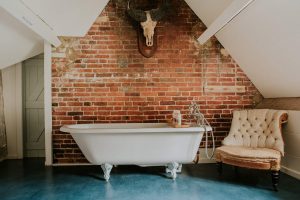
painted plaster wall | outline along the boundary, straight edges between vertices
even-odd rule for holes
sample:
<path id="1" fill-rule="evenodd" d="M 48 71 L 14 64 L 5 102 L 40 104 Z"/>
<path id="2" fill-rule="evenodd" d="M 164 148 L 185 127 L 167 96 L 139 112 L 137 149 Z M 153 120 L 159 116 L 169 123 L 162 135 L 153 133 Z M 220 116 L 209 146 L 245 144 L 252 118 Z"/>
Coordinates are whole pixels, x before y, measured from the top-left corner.
<path id="1" fill-rule="evenodd" d="M 300 98 L 273 98 L 269 99 L 264 99 L 261 103 L 257 105 L 257 108 L 265 108 L 283 110 L 288 110 L 289 119 L 287 123 L 283 127 L 283 137 L 285 144 L 285 155 L 282 160 L 282 166 L 283 164 L 282 170 L 287 173 L 299 179 L 300 179 L 300 150 L 299 146 L 300 142 L 300 126 L 299 122 L 300 114 Z"/>
<path id="2" fill-rule="evenodd" d="M 3 91 L 5 121 L 6 127 L 8 155 L 7 156 L 8 159 L 17 159 L 23 157 L 23 147 L 22 124 L 22 69 L 22 65 L 21 63 L 14 65 L 9 67 L 2 69 Z"/>

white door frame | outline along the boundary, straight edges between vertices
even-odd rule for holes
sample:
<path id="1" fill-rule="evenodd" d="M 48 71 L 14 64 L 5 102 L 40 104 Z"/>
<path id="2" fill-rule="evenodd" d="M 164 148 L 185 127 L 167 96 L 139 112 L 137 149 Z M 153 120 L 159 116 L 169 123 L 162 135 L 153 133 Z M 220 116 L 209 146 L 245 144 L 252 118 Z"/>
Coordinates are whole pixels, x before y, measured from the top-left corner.
<path id="1" fill-rule="evenodd" d="M 51 71 L 52 65 L 51 61 L 52 55 L 52 48 L 50 43 L 46 41 L 44 41 L 44 94 L 45 124 L 45 165 L 50 167 L 53 163 L 52 144 L 52 91 L 52 75 Z"/>
<path id="2" fill-rule="evenodd" d="M 22 159 L 23 157 L 23 96 L 22 83 L 22 63 L 18 63 L 17 65 L 16 63 L 16 105 L 17 117 L 16 121 L 17 131 L 17 145 L 18 159 Z"/>
<path id="3" fill-rule="evenodd" d="M 53 164 L 52 145 L 52 99 L 51 84 L 52 76 L 51 69 L 52 65 L 51 63 L 52 53 L 52 49 L 51 45 L 46 40 L 44 43 L 44 106 L 45 120 L 44 118 L 45 124 L 45 166 L 49 166 Z M 16 103 L 15 108 L 17 113 L 16 118 L 17 133 L 15 142 L 17 150 L 17 155 L 7 159 L 22 159 L 23 157 L 23 109 L 22 104 L 23 106 L 22 83 L 22 63 L 18 63 L 15 67 L 16 67 Z"/>

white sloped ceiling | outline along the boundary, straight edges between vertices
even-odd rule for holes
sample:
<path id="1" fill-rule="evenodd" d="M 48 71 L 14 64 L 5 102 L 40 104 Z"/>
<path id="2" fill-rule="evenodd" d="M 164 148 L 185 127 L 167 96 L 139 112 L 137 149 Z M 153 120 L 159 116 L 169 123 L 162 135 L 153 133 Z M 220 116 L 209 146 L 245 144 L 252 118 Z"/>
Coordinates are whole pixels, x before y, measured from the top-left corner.
<path id="1" fill-rule="evenodd" d="M 102 11 L 108 2 L 110 0 L 8 0 L 21 3 L 39 18 L 58 36 L 72 36 L 81 37 L 85 35 L 97 17 Z M 19 21 L 1 7 L 1 0 L 0 2 L 0 69 L 7 67 L 39 54 L 43 52 L 44 37 L 42 35 L 38 35 L 32 30 Z M 18 12 L 17 8 L 14 12 Z"/>
<path id="2" fill-rule="evenodd" d="M 18 20 L 13 17 L 0 7 L 0 65 L 0 69 L 4 68 L 11 65 L 18 63 L 26 59 L 34 56 L 39 54 L 43 52 L 43 39 L 33 32 L 27 27 L 19 22 Z"/>
<path id="3" fill-rule="evenodd" d="M 195 13 L 203 22 L 206 26 L 209 26 L 223 11 L 224 10 L 231 4 L 233 0 L 185 0 L 186 2 Z"/>
<path id="4" fill-rule="evenodd" d="M 300 1 L 292 0 L 288 1 L 280 0 L 256 0 L 251 4 L 216 34 L 217 38 L 228 51 L 259 90 L 265 98 L 290 97 L 300 97 L 300 58 L 299 54 L 300 44 Z M 208 1 L 202 0 L 186 0 L 186 1 L 203 22 L 208 26 L 222 13 L 222 5 L 224 10 L 233 0 L 212 0 Z"/>
<path id="5" fill-rule="evenodd" d="M 241 67 L 265 98 L 288 97 L 300 97 L 300 66 L 299 62 L 300 36 L 300 1 L 294 0 L 256 0 L 239 14 L 216 34 L 219 40 Z M 22 2 L 45 22 L 59 36 L 84 36 L 96 18 L 107 4 L 108 0 L 17 0 L 13 0 Z M 7 66 L 11 65 L 43 52 L 43 39 L 0 8 L 0 69 Z M 232 0 L 185 0 L 203 22 L 208 26 L 234 1 Z"/>
<path id="6" fill-rule="evenodd" d="M 40 17 L 56 32 L 58 36 L 76 36 L 81 37 L 85 35 L 108 2 L 110 0 L 42 0 L 22 0 L 30 9 Z"/>

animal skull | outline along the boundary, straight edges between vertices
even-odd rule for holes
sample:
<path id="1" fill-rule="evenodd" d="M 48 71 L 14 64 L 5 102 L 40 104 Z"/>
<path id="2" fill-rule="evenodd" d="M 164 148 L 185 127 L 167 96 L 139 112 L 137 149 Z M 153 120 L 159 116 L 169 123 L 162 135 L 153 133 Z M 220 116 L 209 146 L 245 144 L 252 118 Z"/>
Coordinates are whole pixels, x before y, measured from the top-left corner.
<path id="1" fill-rule="evenodd" d="M 159 8 L 150 10 L 148 11 L 144 11 L 131 8 L 130 7 L 130 0 L 128 2 L 128 10 L 127 8 L 128 13 L 134 20 L 138 21 L 143 29 L 143 33 L 145 38 L 146 38 L 146 45 L 149 47 L 153 46 L 153 42 L 154 30 L 156 26 L 158 21 L 164 17 L 168 5 L 167 0 L 164 5 Z"/>
<path id="2" fill-rule="evenodd" d="M 157 21 L 153 21 L 152 19 L 149 11 L 145 11 L 147 19 L 145 22 L 142 22 L 140 23 L 143 29 L 143 33 L 145 38 L 146 38 L 146 45 L 148 46 L 152 46 L 153 44 L 153 42 L 154 30 L 157 24 Z"/>

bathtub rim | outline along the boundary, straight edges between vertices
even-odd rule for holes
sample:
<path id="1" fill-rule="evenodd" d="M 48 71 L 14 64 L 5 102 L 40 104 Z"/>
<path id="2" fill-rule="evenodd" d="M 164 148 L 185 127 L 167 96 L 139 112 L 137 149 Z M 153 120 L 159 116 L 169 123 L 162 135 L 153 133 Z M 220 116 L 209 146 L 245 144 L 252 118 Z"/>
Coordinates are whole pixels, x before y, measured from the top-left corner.
<path id="1" fill-rule="evenodd" d="M 170 126 L 166 123 L 97 123 L 95 124 L 79 124 L 65 125 L 60 128 L 61 133 L 62 132 L 67 132 L 72 134 L 75 133 L 82 133 L 80 134 L 91 133 L 103 134 L 110 133 L 108 134 L 117 133 L 160 133 L 164 132 L 177 133 L 183 133 L 200 132 L 211 131 L 212 127 L 208 126 L 202 127 L 197 127 L 179 128 L 175 128 Z M 126 128 L 89 128 L 88 126 L 91 125 L 95 126 L 100 125 L 125 125 L 123 124 L 140 125 L 144 124 L 151 125 L 165 125 L 165 127 L 148 127 L 142 128 L 144 127 L 140 127 L 132 128 L 134 127 Z M 80 126 L 86 126 L 88 127 L 82 128 L 80 128 Z"/>

